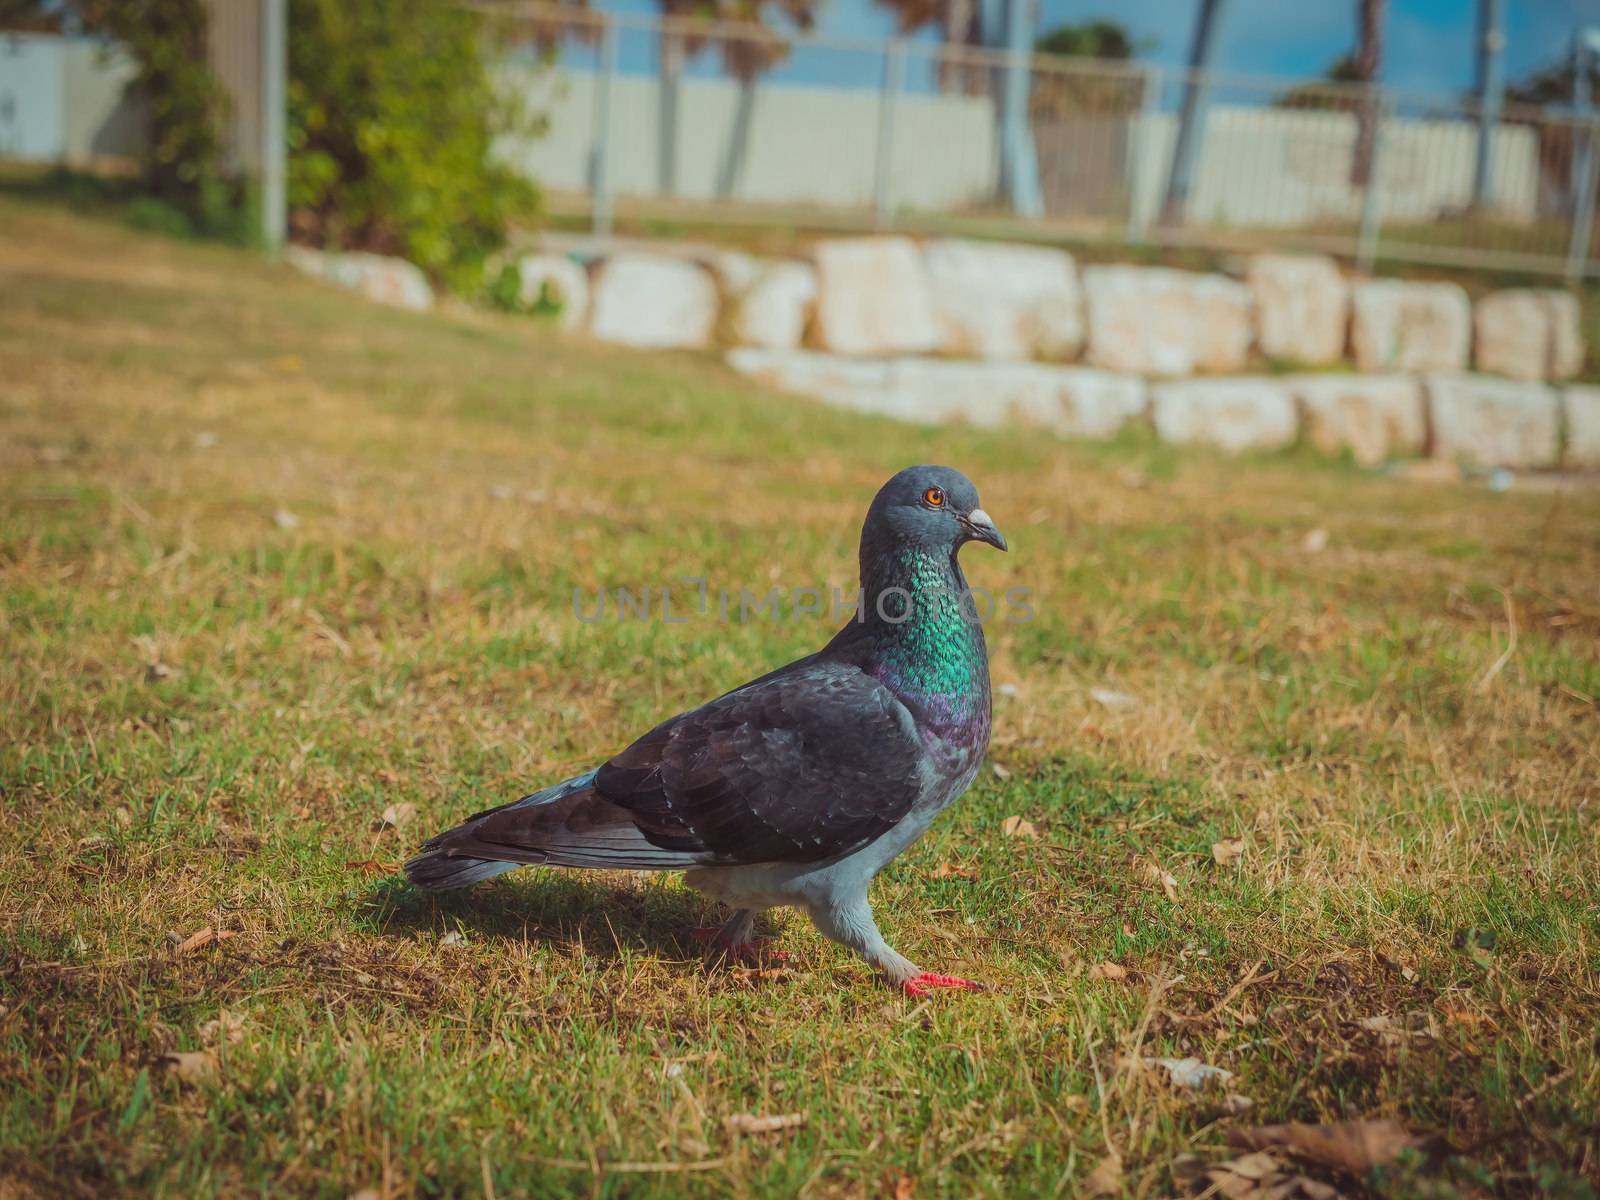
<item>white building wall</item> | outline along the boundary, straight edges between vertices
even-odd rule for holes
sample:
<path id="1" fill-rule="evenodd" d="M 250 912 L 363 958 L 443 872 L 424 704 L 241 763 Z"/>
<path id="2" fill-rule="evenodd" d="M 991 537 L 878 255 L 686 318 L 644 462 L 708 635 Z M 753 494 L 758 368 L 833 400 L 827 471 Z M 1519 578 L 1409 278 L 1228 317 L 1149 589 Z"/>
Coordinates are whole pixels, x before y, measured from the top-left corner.
<path id="1" fill-rule="evenodd" d="M 64 129 L 62 40 L 21 34 L 0 34 L 0 155 L 26 161 L 52 161 L 60 157 Z"/>
<path id="2" fill-rule="evenodd" d="M 1362 203 L 1361 190 L 1350 183 L 1359 119 L 1350 113 L 1272 108 L 1214 106 L 1209 112 L 1191 195 L 1190 216 L 1193 222 L 1240 227 L 1288 227 L 1358 220 Z M 1477 129 L 1470 121 L 1397 118 L 1385 122 L 1378 172 L 1383 220 L 1426 221 L 1471 203 Z M 1538 176 L 1538 136 L 1527 126 L 1501 125 L 1491 140 L 1496 209 L 1503 215 L 1531 219 L 1536 215 Z M 1134 201 L 1143 220 L 1153 222 L 1162 203 L 1178 121 L 1174 114 L 1160 114 L 1134 120 Z"/>
<path id="3" fill-rule="evenodd" d="M 1193 222 L 1242 227 L 1287 227 L 1358 219 L 1362 194 L 1349 182 L 1358 131 L 1354 114 L 1217 104 L 1210 109 L 1191 199 Z M 880 98 L 875 90 L 766 85 L 757 88 L 746 162 L 731 197 L 752 201 L 863 208 L 872 205 Z M 994 107 L 987 97 L 908 93 L 897 101 L 890 175 L 896 204 L 930 212 L 981 207 L 996 193 L 997 157 Z M 1470 202 L 1477 130 L 1469 121 L 1397 119 L 1386 122 L 1381 171 L 1385 220 L 1426 220 Z M 502 68 L 502 78 L 548 118 L 548 132 L 540 139 L 508 142 L 503 149 L 510 161 L 555 190 L 586 191 L 593 131 L 593 74 L 519 65 Z M 734 123 L 740 88 L 733 81 L 685 78 L 681 82 L 676 194 L 689 199 L 714 198 Z M 613 84 L 610 157 L 612 185 L 619 196 L 656 194 L 658 83 L 649 76 L 619 75 Z M 1160 210 L 1177 124 L 1175 114 L 1129 117 L 1131 200 L 1146 222 Z M 1531 218 L 1536 214 L 1539 139 L 1531 127 L 1504 125 L 1494 135 L 1496 206 L 1502 214 Z M 1122 219 L 1122 212 L 1052 213 Z"/>
<path id="4" fill-rule="evenodd" d="M 63 47 L 63 91 L 62 158 L 69 166 L 82 167 L 106 158 L 134 158 L 144 146 L 144 116 L 141 105 L 127 93 L 136 69 L 128 55 L 91 39 L 69 39 Z"/>
<path id="5" fill-rule="evenodd" d="M 860 208 L 873 203 L 877 152 L 878 94 L 871 90 L 769 85 L 756 87 L 744 160 L 731 193 L 732 199 Z M 933 210 L 971 207 L 993 194 L 996 156 L 992 105 L 982 98 L 906 95 L 897 102 L 890 173 L 897 203 Z M 499 150 L 506 159 L 553 190 L 587 190 L 594 123 L 594 75 L 508 63 L 497 71 L 502 84 L 519 89 L 529 110 L 547 117 L 547 130 L 539 138 L 505 138 Z M 717 198 L 736 122 L 741 88 L 732 80 L 687 78 L 680 82 L 677 195 L 692 199 Z M 609 158 L 612 186 L 619 195 L 655 195 L 659 176 L 657 129 L 659 86 L 652 76 L 619 75 L 612 86 Z"/>
<path id="6" fill-rule="evenodd" d="M 0 33 L 0 156 L 26 161 L 59 162 L 86 167 L 98 158 L 136 155 L 142 140 L 142 123 L 135 106 L 126 98 L 126 88 L 135 71 L 127 56 L 94 39 L 25 33 Z"/>

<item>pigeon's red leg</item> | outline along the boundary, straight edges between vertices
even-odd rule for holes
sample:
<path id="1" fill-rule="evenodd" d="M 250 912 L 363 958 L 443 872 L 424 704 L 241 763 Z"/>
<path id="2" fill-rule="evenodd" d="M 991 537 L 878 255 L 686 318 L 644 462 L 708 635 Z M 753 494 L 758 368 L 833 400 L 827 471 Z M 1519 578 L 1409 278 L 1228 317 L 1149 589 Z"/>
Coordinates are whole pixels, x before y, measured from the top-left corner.
<path id="1" fill-rule="evenodd" d="M 975 991 L 989 990 L 985 984 L 963 978 L 926 972 L 922 972 L 902 982 L 901 986 L 906 995 L 915 998 L 923 998 L 930 994 L 931 989 L 946 988 Z"/>
<path id="2" fill-rule="evenodd" d="M 827 904 L 812 905 L 809 910 L 812 921 L 824 936 L 855 951 L 892 986 L 897 986 L 909 997 L 924 998 L 935 988 L 953 988 L 967 990 L 987 990 L 984 984 L 961 978 L 924 971 L 889 946 L 878 929 L 863 891 L 854 897 L 847 895 Z"/>
<path id="3" fill-rule="evenodd" d="M 739 910 L 722 926 L 697 928 L 692 931 L 695 938 L 703 943 L 711 950 L 727 955 L 730 959 L 746 963 L 775 962 L 788 961 L 787 952 L 770 949 L 777 939 L 769 937 L 757 937 L 753 935 L 754 914 L 747 910 Z"/>
<path id="4" fill-rule="evenodd" d="M 693 935 L 710 949 L 742 963 L 753 964 L 768 962 L 782 963 L 790 960 L 788 952 L 772 948 L 778 939 L 771 937 L 752 937 L 744 942 L 725 945 L 718 939 L 719 928 L 714 927 L 693 929 Z"/>

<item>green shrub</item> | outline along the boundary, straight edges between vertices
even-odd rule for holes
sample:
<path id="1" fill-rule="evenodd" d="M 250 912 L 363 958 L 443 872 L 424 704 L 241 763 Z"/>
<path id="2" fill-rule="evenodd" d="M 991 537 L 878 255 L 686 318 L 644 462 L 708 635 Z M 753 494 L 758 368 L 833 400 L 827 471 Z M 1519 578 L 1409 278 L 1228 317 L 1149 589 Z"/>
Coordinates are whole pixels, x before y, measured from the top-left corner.
<path id="1" fill-rule="evenodd" d="M 548 318 L 558 318 L 565 309 L 565 299 L 548 279 L 542 284 L 538 296 L 530 300 L 524 296 L 521 274 L 518 262 L 513 258 L 498 265 L 490 264 L 483 276 L 481 299 L 490 306 L 505 312 Z"/>
<path id="2" fill-rule="evenodd" d="M 458 290 L 479 291 L 485 257 L 503 243 L 509 218 L 537 210 L 537 193 L 530 183 L 490 158 L 494 137 L 522 122 L 515 108 L 495 93 L 484 66 L 482 30 L 477 16 L 455 4 L 426 0 L 290 0 L 289 193 L 295 237 L 321 245 L 402 255 Z"/>
<path id="3" fill-rule="evenodd" d="M 144 186 L 152 202 L 145 206 L 152 224 L 167 230 L 242 239 L 245 230 L 246 188 L 229 168 L 222 133 L 229 108 L 228 95 L 206 62 L 208 11 L 203 0 L 84 0 L 80 7 L 86 26 L 124 43 L 138 68 L 133 84 L 147 111 L 147 139 L 143 159 Z M 157 217 L 157 206 L 166 211 Z"/>
<path id="4" fill-rule="evenodd" d="M 508 312 L 519 313 L 527 311 L 521 293 L 521 277 L 517 264 L 513 261 L 486 271 L 483 298 L 490 306 Z"/>

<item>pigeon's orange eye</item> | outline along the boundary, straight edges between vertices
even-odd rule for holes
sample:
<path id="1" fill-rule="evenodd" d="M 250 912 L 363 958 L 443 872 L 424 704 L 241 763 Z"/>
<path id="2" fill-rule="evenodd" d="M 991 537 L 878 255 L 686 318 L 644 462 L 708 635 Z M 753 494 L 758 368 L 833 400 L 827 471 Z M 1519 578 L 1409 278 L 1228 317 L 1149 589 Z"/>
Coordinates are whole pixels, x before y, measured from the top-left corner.
<path id="1" fill-rule="evenodd" d="M 925 492 L 923 497 L 924 501 L 928 506 L 936 508 L 944 506 L 945 498 L 942 488 L 934 487 L 929 487 Z"/>

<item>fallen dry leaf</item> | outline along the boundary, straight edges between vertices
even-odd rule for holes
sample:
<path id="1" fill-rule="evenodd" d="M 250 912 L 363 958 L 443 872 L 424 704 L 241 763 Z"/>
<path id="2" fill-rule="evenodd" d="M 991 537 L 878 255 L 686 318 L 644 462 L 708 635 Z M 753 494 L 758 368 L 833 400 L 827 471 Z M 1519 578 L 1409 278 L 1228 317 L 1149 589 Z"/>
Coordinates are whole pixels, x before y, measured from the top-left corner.
<path id="1" fill-rule="evenodd" d="M 1308 1162 L 1358 1177 L 1365 1176 L 1372 1168 L 1392 1162 L 1406 1149 L 1428 1149 L 1429 1139 L 1413 1134 L 1399 1122 L 1391 1119 L 1377 1119 L 1318 1124 L 1296 1122 L 1230 1131 L 1227 1140 L 1235 1147 L 1253 1151 L 1280 1150 Z"/>
<path id="2" fill-rule="evenodd" d="M 1126 979 L 1128 972 L 1126 968 L 1114 962 L 1101 962 L 1092 965 L 1087 972 L 1089 978 L 1110 981 L 1118 981 Z"/>
<path id="3" fill-rule="evenodd" d="M 1399 961 L 1380 951 L 1376 954 L 1377 962 L 1398 973 L 1405 982 L 1416 982 L 1418 976 L 1416 971 L 1411 967 Z"/>
<path id="4" fill-rule="evenodd" d="M 1002 830 L 1005 836 L 1030 840 L 1037 840 L 1039 836 L 1036 826 L 1022 817 L 1013 815 L 1004 819 L 1002 823 Z"/>
<path id="5" fill-rule="evenodd" d="M 998 763 L 991 764 L 993 773 L 997 779 L 1003 782 L 1007 780 L 1011 777 L 1011 771 L 1005 767 Z"/>
<path id="6" fill-rule="evenodd" d="M 364 873 L 378 875 L 389 875 L 398 873 L 401 868 L 399 863 L 391 863 L 373 859 L 346 861 L 344 865 L 348 869 L 360 871 Z"/>
<path id="7" fill-rule="evenodd" d="M 1115 709 L 1130 709 L 1137 706 L 1138 702 L 1135 697 L 1115 690 L 1099 688 L 1091 688 L 1090 693 L 1091 698 L 1106 708 Z"/>
<path id="8" fill-rule="evenodd" d="M 215 1046 L 222 1043 L 236 1044 L 243 1038 L 245 1019 L 242 1014 L 221 1010 L 218 1017 L 201 1025 L 198 1031 L 203 1042 L 206 1046 Z"/>
<path id="9" fill-rule="evenodd" d="M 385 807 L 378 823 L 378 829 L 391 828 L 399 828 L 408 822 L 415 815 L 416 807 L 412 802 L 402 802 L 397 804 L 391 804 Z"/>
<path id="10" fill-rule="evenodd" d="M 1084 1179 L 1082 1189 L 1084 1194 L 1090 1196 L 1110 1195 L 1120 1193 L 1123 1185 L 1123 1161 L 1121 1155 L 1113 1150 L 1095 1166 Z"/>
<path id="11" fill-rule="evenodd" d="M 972 869 L 956 866 L 946 862 L 940 864 L 933 873 L 935 878 L 958 878 L 970 881 L 976 880 L 977 876 L 976 872 Z"/>
<path id="12" fill-rule="evenodd" d="M 216 1055 L 210 1050 L 183 1052 L 172 1052 L 162 1055 L 159 1061 L 168 1067 L 173 1075 L 181 1081 L 190 1084 L 198 1084 L 215 1079 L 219 1072 L 219 1064 Z"/>
<path id="13" fill-rule="evenodd" d="M 1395 464 L 1389 468 L 1388 474 L 1410 481 L 1432 483 L 1455 483 L 1464 481 L 1465 474 L 1461 466 L 1450 459 L 1434 458 Z"/>
<path id="14" fill-rule="evenodd" d="M 1243 839 L 1225 839 L 1212 844 L 1211 851 L 1214 861 L 1217 865 L 1224 866 L 1232 865 L 1242 857 L 1245 847 Z"/>
<path id="15" fill-rule="evenodd" d="M 1188 1185 L 1194 1192 L 1204 1195 L 1220 1195 L 1233 1200 L 1341 1200 L 1344 1194 L 1327 1184 L 1300 1174 L 1266 1154 L 1252 1154 L 1204 1169 Z"/>
<path id="16" fill-rule="evenodd" d="M 1234 1174 L 1246 1179 L 1259 1180 L 1267 1177 L 1281 1170 L 1283 1165 L 1269 1153 L 1251 1153 L 1222 1165 Z"/>
<path id="17" fill-rule="evenodd" d="M 1191 1195 L 1208 1197 L 1221 1196 L 1236 1200 L 1284 1200 L 1297 1194 L 1292 1188 L 1286 1189 L 1281 1198 L 1276 1190 L 1285 1180 L 1282 1164 L 1268 1154 L 1249 1155 L 1230 1161 L 1208 1166 L 1196 1154 L 1184 1153 L 1175 1157 L 1170 1165 L 1174 1180 Z"/>
<path id="18" fill-rule="evenodd" d="M 807 1119 L 804 1113 L 757 1115 L 745 1113 L 738 1113 L 724 1117 L 723 1125 L 730 1133 L 765 1134 L 803 1126 Z"/>
<path id="19" fill-rule="evenodd" d="M 402 776 L 398 773 L 390 769 L 379 769 L 376 773 L 376 778 L 381 782 L 388 784 L 397 784 L 402 782 Z"/>
<path id="20" fill-rule="evenodd" d="M 1255 1103 L 1253 1099 L 1240 1093 L 1229 1093 L 1224 1099 L 1222 1107 L 1227 1114 L 1236 1116 L 1244 1113 L 1253 1108 Z"/>
<path id="21" fill-rule="evenodd" d="M 759 963 L 754 965 L 733 967 L 731 974 L 736 982 L 753 986 L 759 984 L 779 981 L 792 978 L 795 973 L 782 963 Z"/>
<path id="22" fill-rule="evenodd" d="M 883 1194 L 894 1200 L 915 1200 L 915 1180 L 903 1171 L 895 1169 L 886 1174 L 883 1181 L 884 1185 Z"/>
<path id="23" fill-rule="evenodd" d="M 1356 1019 L 1355 1024 L 1361 1030 L 1377 1035 L 1381 1041 L 1390 1044 L 1398 1044 L 1407 1040 L 1422 1042 L 1436 1040 L 1439 1033 L 1437 1023 L 1428 1012 L 1412 1010 L 1399 1020 L 1384 1014 Z"/>
<path id="24" fill-rule="evenodd" d="M 1198 1089 L 1213 1081 L 1224 1082 L 1232 1078 L 1232 1072 L 1222 1068 L 1203 1063 L 1200 1059 L 1191 1056 L 1181 1059 L 1162 1057 L 1144 1057 L 1140 1062 L 1147 1067 L 1159 1066 L 1166 1071 L 1170 1083 L 1177 1088 Z"/>
<path id="25" fill-rule="evenodd" d="M 1144 876 L 1148 881 L 1159 885 L 1169 901 L 1176 902 L 1178 898 L 1176 887 L 1177 882 L 1176 878 L 1157 864 L 1152 862 L 1146 865 L 1144 872 Z"/>
<path id="26" fill-rule="evenodd" d="M 184 956 L 195 952 L 209 945 L 236 937 L 235 931 L 218 931 L 210 927 L 206 927 L 179 941 L 174 948 L 174 953 L 179 956 Z"/>

